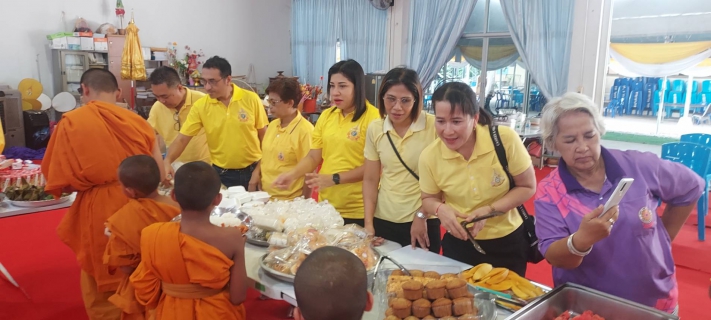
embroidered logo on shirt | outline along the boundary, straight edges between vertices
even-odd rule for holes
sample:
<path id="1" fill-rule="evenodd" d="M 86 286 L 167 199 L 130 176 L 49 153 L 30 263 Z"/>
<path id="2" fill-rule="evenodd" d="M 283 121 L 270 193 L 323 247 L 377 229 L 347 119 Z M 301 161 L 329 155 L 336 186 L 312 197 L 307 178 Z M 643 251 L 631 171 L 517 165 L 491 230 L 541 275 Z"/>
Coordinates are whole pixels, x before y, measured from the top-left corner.
<path id="1" fill-rule="evenodd" d="M 353 141 L 357 141 L 359 138 L 359 126 L 354 126 L 354 127 L 350 129 L 348 133 L 347 138 Z"/>
<path id="2" fill-rule="evenodd" d="M 279 152 L 277 157 L 279 161 L 284 161 L 284 156 L 282 152 Z"/>
<path id="3" fill-rule="evenodd" d="M 494 170 L 492 179 L 491 184 L 492 187 L 497 187 L 503 184 L 504 182 L 504 177 L 501 175 L 495 170 Z"/>
<path id="4" fill-rule="evenodd" d="M 247 122 L 249 119 L 249 117 L 247 113 L 244 109 L 240 109 L 238 117 L 241 122 Z"/>
<path id="5" fill-rule="evenodd" d="M 643 207 L 639 212 L 639 217 L 643 224 L 643 228 L 648 229 L 653 227 L 654 225 L 654 216 L 651 210 L 650 211 L 647 207 Z"/>

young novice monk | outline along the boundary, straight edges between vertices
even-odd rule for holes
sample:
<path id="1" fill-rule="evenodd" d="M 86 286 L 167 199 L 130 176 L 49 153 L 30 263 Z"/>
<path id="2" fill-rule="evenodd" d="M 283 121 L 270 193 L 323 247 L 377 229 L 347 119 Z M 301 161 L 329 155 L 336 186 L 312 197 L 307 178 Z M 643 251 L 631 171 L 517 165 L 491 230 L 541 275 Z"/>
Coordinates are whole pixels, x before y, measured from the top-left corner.
<path id="1" fill-rule="evenodd" d="M 295 311 L 294 320 L 358 320 L 362 318 L 365 311 L 371 311 L 373 304 L 373 296 L 367 289 L 367 281 L 366 270 L 361 260 L 354 254 L 341 248 L 326 246 L 313 251 L 303 262 L 299 268 L 294 281 L 294 286 L 297 303 L 299 307 Z"/>
<path id="2" fill-rule="evenodd" d="M 210 223 L 209 216 L 214 207 L 221 202 L 220 179 L 213 167 L 203 162 L 192 162 L 182 166 L 175 174 L 173 197 L 181 206 L 181 222 L 156 223 L 143 229 L 141 240 L 141 262 L 130 278 L 135 290 L 137 300 L 147 307 L 156 309 L 155 319 L 188 320 L 199 319 L 246 320 L 245 310 L 242 304 L 246 297 L 246 276 L 244 256 L 245 239 L 239 229 L 218 227 Z"/>
<path id="3" fill-rule="evenodd" d="M 107 232 L 109 239 L 104 256 L 104 263 L 109 266 L 109 274 L 114 274 L 118 268 L 123 277 L 115 294 L 108 299 L 122 311 L 121 319 L 146 319 L 145 310 L 143 306 L 137 303 L 133 288 L 129 281 L 129 276 L 138 265 L 141 259 L 140 248 L 140 237 L 142 229 L 151 224 L 169 221 L 180 213 L 177 203 L 168 197 L 159 195 L 157 189 L 161 180 L 159 167 L 154 158 L 146 155 L 137 155 L 126 158 L 120 165 L 118 171 L 118 178 L 124 194 L 130 199 L 128 203 L 111 216 L 106 223 Z"/>

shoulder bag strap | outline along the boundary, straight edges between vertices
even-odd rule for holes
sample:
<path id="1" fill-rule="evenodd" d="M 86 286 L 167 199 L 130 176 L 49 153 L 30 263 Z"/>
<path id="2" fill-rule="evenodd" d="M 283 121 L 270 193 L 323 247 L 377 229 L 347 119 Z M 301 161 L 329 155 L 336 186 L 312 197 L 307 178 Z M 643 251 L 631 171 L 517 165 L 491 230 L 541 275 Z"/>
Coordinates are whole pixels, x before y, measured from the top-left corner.
<path id="1" fill-rule="evenodd" d="M 495 147 L 495 151 L 500 162 L 509 180 L 510 188 L 512 190 L 515 186 L 515 182 L 512 175 L 510 174 L 508 166 L 508 162 L 505 150 L 498 131 L 498 126 L 492 124 L 490 127 L 490 133 Z M 521 206 L 517 207 L 519 213 L 524 221 L 530 218 L 526 210 L 522 204 Z"/>
<path id="2" fill-rule="evenodd" d="M 411 169 L 406 164 L 401 157 L 389 134 L 389 132 L 386 133 L 386 134 L 394 152 L 401 163 L 409 172 L 413 177 L 419 181 L 419 176 Z"/>

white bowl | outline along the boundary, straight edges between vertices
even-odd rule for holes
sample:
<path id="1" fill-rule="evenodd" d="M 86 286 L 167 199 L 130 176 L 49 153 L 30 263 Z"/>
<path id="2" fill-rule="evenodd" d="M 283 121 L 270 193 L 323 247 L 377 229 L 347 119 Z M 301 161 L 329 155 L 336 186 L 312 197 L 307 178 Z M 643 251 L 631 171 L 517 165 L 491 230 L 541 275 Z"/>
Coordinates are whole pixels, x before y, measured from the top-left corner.
<path id="1" fill-rule="evenodd" d="M 242 186 L 232 186 L 234 187 L 230 187 L 227 189 L 228 193 L 234 194 L 239 193 L 245 193 L 247 192 L 245 188 Z"/>

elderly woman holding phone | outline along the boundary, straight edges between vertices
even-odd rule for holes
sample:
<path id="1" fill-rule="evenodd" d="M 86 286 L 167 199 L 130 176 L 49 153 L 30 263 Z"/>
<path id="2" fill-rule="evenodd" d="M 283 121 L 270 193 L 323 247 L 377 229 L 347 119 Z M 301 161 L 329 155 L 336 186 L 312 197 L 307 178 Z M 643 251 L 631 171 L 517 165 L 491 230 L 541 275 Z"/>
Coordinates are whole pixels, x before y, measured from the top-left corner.
<path id="1" fill-rule="evenodd" d="M 605 131 L 599 109 L 588 97 L 577 93 L 568 93 L 549 102 L 544 109 L 541 122 L 542 136 L 546 143 L 561 154 L 560 166 L 538 184 L 535 200 L 536 228 L 541 252 L 553 267 L 553 278 L 556 286 L 568 282 L 576 283 L 671 313 L 678 313 L 678 290 L 671 244 L 703 192 L 704 182 L 694 172 L 680 164 L 664 160 L 652 153 L 606 149 L 599 143 Z M 620 180 L 626 178 L 635 179 L 618 205 L 603 213 L 603 206 L 613 194 Z M 657 216 L 658 200 L 666 203 L 663 215 Z"/>

